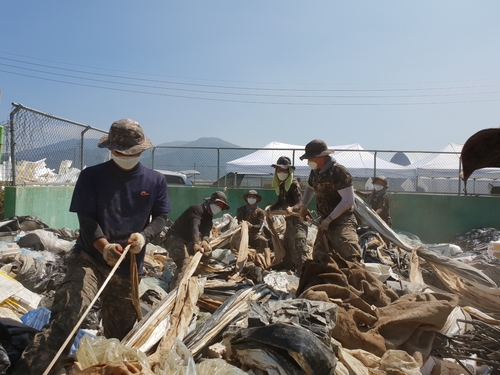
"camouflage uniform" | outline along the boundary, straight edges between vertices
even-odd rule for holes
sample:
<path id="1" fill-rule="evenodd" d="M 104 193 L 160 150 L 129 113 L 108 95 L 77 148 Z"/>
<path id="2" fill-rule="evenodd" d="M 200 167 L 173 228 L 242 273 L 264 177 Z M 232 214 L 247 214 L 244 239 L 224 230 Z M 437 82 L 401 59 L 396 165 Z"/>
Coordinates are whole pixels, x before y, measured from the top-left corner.
<path id="1" fill-rule="evenodd" d="M 284 237 L 284 246 L 286 250 L 285 258 L 283 260 L 283 266 L 286 268 L 291 268 L 293 264 L 297 273 L 301 274 L 304 263 L 309 258 L 309 254 L 307 244 L 307 240 L 308 226 L 299 217 L 293 216 L 289 216 L 285 218 L 286 225 Z M 299 182 L 294 179 L 288 191 L 285 190 L 285 183 L 281 183 L 279 187 L 278 201 L 270 207 L 270 211 L 277 210 L 283 210 L 290 206 L 293 206 L 302 201 L 302 195 Z"/>
<path id="2" fill-rule="evenodd" d="M 18 361 L 15 373 L 37 375 L 44 372 L 84 312 L 88 307 L 112 269 L 100 264 L 85 252 L 73 250 L 70 256 L 67 273 L 61 285 L 57 290 L 51 310 L 51 320 L 34 338 L 23 353 L 23 361 Z M 131 283 L 129 277 L 114 274 L 100 296 L 101 306 L 101 313 L 105 337 L 123 339 L 135 324 L 137 318 L 131 297 Z M 70 348 L 70 344 L 62 354 L 67 355 Z"/>
<path id="3" fill-rule="evenodd" d="M 255 207 L 255 209 L 251 209 L 249 205 L 245 205 L 238 208 L 237 211 L 236 217 L 239 223 L 244 220 L 248 222 L 251 226 L 248 231 L 249 237 L 249 245 L 253 248 L 260 252 L 264 252 L 264 248 L 268 247 L 268 243 L 267 239 L 262 232 L 265 216 L 265 211 L 259 207 Z M 235 235 L 231 240 L 231 245 L 233 248 L 237 248 L 241 239 L 241 234 L 237 236 Z"/>
<path id="4" fill-rule="evenodd" d="M 367 202 L 371 207 L 375 211 L 381 209 L 380 213 L 377 212 L 380 217 L 386 222 L 389 227 L 392 227 L 392 221 L 390 215 L 389 204 L 389 200 L 387 194 L 387 189 L 385 188 L 379 191 L 374 191 L 367 197 Z"/>
<path id="5" fill-rule="evenodd" d="M 316 196 L 317 210 L 323 220 L 326 218 L 342 200 L 338 191 L 352 186 L 352 176 L 344 166 L 337 163 L 332 159 L 320 170 L 311 170 L 308 182 L 310 186 L 314 189 Z M 331 222 L 327 233 L 325 233 L 328 243 L 328 247 L 333 249 L 346 260 L 359 260 L 361 251 L 357 234 L 357 223 L 354 213 L 354 208 L 352 207 Z M 314 247 L 314 252 L 327 252 L 325 241 L 324 237 L 318 232 Z"/>
<path id="6" fill-rule="evenodd" d="M 191 249 L 191 254 L 188 250 L 188 246 L 190 243 L 177 236 L 171 235 L 167 235 L 164 241 L 161 245 L 168 252 L 169 256 L 176 265 L 178 273 L 182 269 L 185 264 L 189 263 L 191 255 L 194 255 L 192 248 L 192 242 L 190 247 Z M 173 275 L 176 276 L 176 274 Z"/>

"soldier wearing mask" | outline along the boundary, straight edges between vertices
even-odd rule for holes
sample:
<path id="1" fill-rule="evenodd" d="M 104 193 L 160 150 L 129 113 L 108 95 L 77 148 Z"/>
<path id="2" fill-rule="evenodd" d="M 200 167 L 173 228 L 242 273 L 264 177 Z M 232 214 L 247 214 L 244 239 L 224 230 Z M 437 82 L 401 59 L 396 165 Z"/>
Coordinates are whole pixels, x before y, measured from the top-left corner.
<path id="1" fill-rule="evenodd" d="M 145 135 L 139 123 L 128 118 L 113 122 L 108 133 L 99 140 L 98 147 L 110 149 L 112 160 L 83 169 L 74 188 L 70 210 L 78 215 L 80 234 L 68 258 L 68 268 L 65 278 L 55 293 L 50 322 L 37 334 L 16 365 L 15 374 L 43 374 L 64 342 L 94 298 L 120 257 L 124 247 L 130 244 L 129 253 L 134 253 L 138 271 L 142 276 L 146 244 L 165 227 L 170 205 L 165 177 L 159 173 L 143 166 L 139 161 L 142 152 L 154 146 Z M 131 294 L 130 258 L 128 254 L 111 278 L 100 296 L 102 322 L 106 338 L 123 339 L 134 325 L 137 317 Z M 68 346 L 62 354 L 70 352 Z"/>
<path id="2" fill-rule="evenodd" d="M 177 269 L 172 280 L 170 282 L 170 289 L 174 287 L 183 268 L 189 261 L 190 257 L 197 252 L 203 253 L 204 261 L 209 258 L 212 250 L 209 242 L 213 216 L 223 210 L 227 210 L 231 207 L 227 204 L 227 198 L 223 191 L 215 191 L 210 197 L 206 198 L 204 203 L 191 205 L 179 216 L 168 230 L 165 238 L 160 245 L 168 251 L 170 257 L 176 265 Z"/>
<path id="3" fill-rule="evenodd" d="M 286 225 L 284 237 L 284 245 L 286 252 L 282 265 L 285 269 L 290 269 L 294 267 L 299 276 L 302 272 L 305 261 L 309 258 L 307 243 L 307 238 L 308 228 L 306 224 L 303 220 L 296 216 L 291 216 L 291 212 L 298 212 L 302 202 L 302 195 L 299 182 L 294 177 L 294 173 L 295 167 L 291 165 L 291 159 L 285 156 L 281 156 L 272 166 L 275 170 L 272 186 L 278 196 L 277 202 L 267 208 L 266 211 L 285 210 L 286 220 Z"/>
<path id="4" fill-rule="evenodd" d="M 304 213 L 315 194 L 316 196 L 317 210 L 322 219 L 314 247 L 314 254 L 321 252 L 329 253 L 331 249 L 348 261 L 359 261 L 361 254 L 357 232 L 357 221 L 354 215 L 354 191 L 352 185 L 352 176 L 344 166 L 336 162 L 331 155 L 334 151 L 328 149 L 324 141 L 316 139 L 308 143 L 305 148 L 305 152 L 299 159 L 307 159 L 311 170 L 300 210 Z M 324 235 L 326 237 L 329 249 L 325 248 Z"/>
<path id="5" fill-rule="evenodd" d="M 367 203 L 384 221 L 390 227 L 392 227 L 392 221 L 390 215 L 389 199 L 387 195 L 388 183 L 387 179 L 383 176 L 377 176 L 372 179 L 373 191 L 370 193 L 361 192 L 356 190 L 357 194 L 367 198 Z"/>
<path id="6" fill-rule="evenodd" d="M 246 204 L 237 208 L 236 218 L 239 224 L 244 220 L 248 222 L 249 245 L 253 248 L 262 253 L 267 246 L 268 248 L 268 242 L 263 232 L 265 216 L 265 211 L 258 206 L 258 203 L 262 200 L 262 196 L 255 190 L 250 190 L 242 196 L 246 203 Z M 241 234 L 239 231 L 238 234 L 233 236 L 231 243 L 232 248 L 238 248 L 241 238 Z"/>

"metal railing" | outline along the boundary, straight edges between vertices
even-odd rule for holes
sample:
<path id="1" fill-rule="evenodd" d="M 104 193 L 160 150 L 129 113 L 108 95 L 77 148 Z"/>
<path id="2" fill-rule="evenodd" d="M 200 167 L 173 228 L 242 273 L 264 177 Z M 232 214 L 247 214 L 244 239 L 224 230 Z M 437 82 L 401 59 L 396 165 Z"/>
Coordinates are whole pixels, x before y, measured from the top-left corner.
<path id="1" fill-rule="evenodd" d="M 70 185 L 75 183 L 79 173 L 84 167 L 101 163 L 108 159 L 108 150 L 97 148 L 97 142 L 107 131 L 45 113 L 13 102 L 9 125 L 5 132 L 6 138 L 0 180 L 11 181 L 13 185 L 33 184 L 42 185 Z M 157 146 L 143 153 L 140 163 L 153 169 L 185 173 L 194 185 L 207 185 L 219 187 L 270 188 L 274 170 L 271 166 L 281 156 L 288 156 L 295 166 L 295 175 L 305 187 L 310 170 L 305 161 L 298 159 L 305 150 L 294 148 L 246 148 L 171 146 Z M 431 152 L 387 150 L 365 150 L 356 144 L 338 147 L 332 156 L 352 174 L 355 188 L 359 190 L 371 189 L 371 178 L 383 174 L 388 180 L 390 192 L 411 192 L 441 194 L 464 194 L 464 183 L 459 177 L 461 170 L 460 152 L 454 151 Z M 500 189 L 500 169 L 483 169 L 475 172 L 470 178 L 467 186 L 469 194 L 490 195 Z"/>

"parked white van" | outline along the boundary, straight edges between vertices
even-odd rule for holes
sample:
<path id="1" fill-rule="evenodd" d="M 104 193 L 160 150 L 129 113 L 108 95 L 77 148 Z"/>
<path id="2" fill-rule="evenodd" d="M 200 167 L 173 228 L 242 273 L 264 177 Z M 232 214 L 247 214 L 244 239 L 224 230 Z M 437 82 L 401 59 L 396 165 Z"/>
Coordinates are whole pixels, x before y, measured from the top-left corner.
<path id="1" fill-rule="evenodd" d="M 185 174 L 178 172 L 175 171 L 159 170 L 156 169 L 154 170 L 162 174 L 166 177 L 167 183 L 169 185 L 178 185 L 189 186 L 193 186 L 192 182 L 189 179 Z"/>

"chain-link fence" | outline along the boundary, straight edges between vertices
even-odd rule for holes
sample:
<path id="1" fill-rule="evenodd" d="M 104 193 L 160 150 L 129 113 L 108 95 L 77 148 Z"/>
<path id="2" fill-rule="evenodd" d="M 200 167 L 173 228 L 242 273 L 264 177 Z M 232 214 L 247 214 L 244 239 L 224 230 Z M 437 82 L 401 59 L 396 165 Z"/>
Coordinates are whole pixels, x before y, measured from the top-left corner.
<path id="1" fill-rule="evenodd" d="M 12 181 L 13 185 L 30 184 L 74 184 L 81 169 L 87 166 L 98 164 L 106 158 L 107 150 L 97 148 L 97 140 L 107 132 L 90 126 L 44 113 L 24 106 L 22 104 L 12 103 L 13 107 L 11 112 L 8 127 L 5 132 L 5 145 L 1 172 L 3 181 Z"/>
<path id="2" fill-rule="evenodd" d="M 14 103 L 6 133 L 6 139 L 0 176 L 2 181 L 10 181 L 14 184 L 74 184 L 81 169 L 108 160 L 108 151 L 97 147 L 98 140 L 106 131 L 51 115 Z M 296 168 L 294 174 L 305 188 L 310 170 L 306 161 L 299 160 L 304 151 L 303 147 L 285 147 L 272 143 L 264 148 L 192 147 L 184 146 L 157 146 L 143 153 L 141 163 L 146 166 L 160 171 L 167 176 L 168 184 L 185 185 L 202 185 L 218 187 L 271 188 L 274 170 L 271 166 L 281 156 L 288 156 Z M 442 152 L 391 151 L 364 150 L 357 144 L 343 146 L 338 146 L 332 156 L 349 170 L 354 180 L 354 187 L 359 190 L 371 190 L 371 177 L 383 175 L 388 179 L 389 192 L 464 194 L 464 183 L 459 177 L 461 170 L 460 154 L 461 146 L 452 144 Z M 469 194 L 484 195 L 497 194 L 500 189 L 500 168 L 487 168 L 475 172 L 468 181 L 467 190 Z"/>

